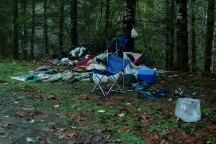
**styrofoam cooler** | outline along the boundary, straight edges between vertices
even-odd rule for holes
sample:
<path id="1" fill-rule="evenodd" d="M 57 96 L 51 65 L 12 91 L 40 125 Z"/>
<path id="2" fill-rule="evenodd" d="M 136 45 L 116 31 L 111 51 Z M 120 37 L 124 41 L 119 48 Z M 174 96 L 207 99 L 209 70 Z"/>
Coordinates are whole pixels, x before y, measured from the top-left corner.
<path id="1" fill-rule="evenodd" d="M 137 78 L 140 80 L 145 82 L 150 83 L 154 82 L 156 75 L 156 71 L 151 69 L 139 69 L 138 71 Z"/>
<path id="2" fill-rule="evenodd" d="M 177 101 L 176 105 L 175 114 L 176 117 L 184 121 L 185 122 L 196 122 L 200 120 L 201 118 L 200 101 L 199 99 L 185 98 L 179 98 Z"/>

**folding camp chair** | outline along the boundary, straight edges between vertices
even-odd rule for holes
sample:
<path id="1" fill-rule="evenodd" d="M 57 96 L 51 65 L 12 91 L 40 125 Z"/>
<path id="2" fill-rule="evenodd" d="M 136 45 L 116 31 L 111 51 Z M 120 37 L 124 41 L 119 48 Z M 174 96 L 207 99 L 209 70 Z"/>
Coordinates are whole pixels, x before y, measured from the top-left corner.
<path id="1" fill-rule="evenodd" d="M 115 75 L 119 73 L 123 73 L 124 69 L 129 63 L 129 61 L 115 55 L 109 54 L 108 57 L 108 62 L 106 67 L 107 68 L 103 70 L 93 69 L 92 70 L 93 74 L 97 79 L 98 80 L 92 91 L 93 93 L 96 88 L 99 88 L 104 96 L 106 96 L 113 90 L 114 86 L 117 86 L 117 91 L 120 92 L 121 90 L 120 86 L 118 85 L 117 80 L 115 77 Z M 107 84 L 103 84 L 103 79 L 106 75 L 108 78 L 108 82 L 111 82 L 111 86 L 109 87 L 105 85 Z"/>

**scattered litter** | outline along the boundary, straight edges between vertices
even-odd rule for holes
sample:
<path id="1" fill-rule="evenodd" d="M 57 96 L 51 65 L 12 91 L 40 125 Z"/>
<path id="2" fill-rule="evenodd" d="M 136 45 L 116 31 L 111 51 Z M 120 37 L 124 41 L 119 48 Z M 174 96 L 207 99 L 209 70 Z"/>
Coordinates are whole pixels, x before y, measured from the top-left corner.
<path id="1" fill-rule="evenodd" d="M 58 105 L 54 105 L 54 108 L 57 108 L 61 106 L 57 104 Z"/>
<path id="2" fill-rule="evenodd" d="M 27 136 L 26 141 L 29 143 L 33 143 L 34 141 L 32 138 L 28 137 Z"/>
<path id="3" fill-rule="evenodd" d="M 104 110 L 98 110 L 99 113 L 104 113 L 106 111 Z"/>
<path id="4" fill-rule="evenodd" d="M 125 113 L 122 113 L 117 115 L 120 117 L 123 117 L 127 114 Z"/>
<path id="5" fill-rule="evenodd" d="M 34 123 L 36 121 L 33 119 L 29 121 L 31 122 L 29 123 Z"/>

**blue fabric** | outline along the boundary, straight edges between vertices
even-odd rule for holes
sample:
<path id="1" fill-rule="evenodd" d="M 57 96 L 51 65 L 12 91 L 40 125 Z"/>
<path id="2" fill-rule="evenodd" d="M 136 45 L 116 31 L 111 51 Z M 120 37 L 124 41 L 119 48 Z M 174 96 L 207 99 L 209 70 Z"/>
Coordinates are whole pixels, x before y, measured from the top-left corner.
<path id="1" fill-rule="evenodd" d="M 114 75 L 120 72 L 129 64 L 129 60 L 126 60 L 114 55 L 110 54 L 108 56 L 108 64 L 105 70 L 102 70 L 92 69 L 93 73 L 105 75 Z"/>
<path id="2" fill-rule="evenodd" d="M 127 43 L 127 39 L 124 35 L 120 35 L 117 39 L 118 47 L 125 47 L 126 43 Z"/>

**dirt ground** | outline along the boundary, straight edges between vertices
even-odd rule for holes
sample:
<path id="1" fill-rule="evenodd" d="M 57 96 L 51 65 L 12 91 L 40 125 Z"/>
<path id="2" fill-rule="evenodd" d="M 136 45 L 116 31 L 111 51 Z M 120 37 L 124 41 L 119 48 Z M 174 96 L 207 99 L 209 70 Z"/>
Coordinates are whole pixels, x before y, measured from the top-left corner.
<path id="1" fill-rule="evenodd" d="M 216 143 L 216 90 L 216 80 L 213 76 L 209 77 L 205 77 L 198 74 L 194 75 L 188 73 L 184 74 L 175 72 L 171 73 L 158 75 L 156 80 L 152 87 L 155 89 L 162 89 L 166 91 L 166 96 L 156 98 L 156 100 L 140 99 L 137 91 L 122 93 L 111 93 L 108 98 L 102 98 L 100 93 L 90 93 L 95 83 L 91 82 L 72 82 L 60 81 L 52 83 L 43 83 L 39 82 L 33 83 L 20 82 L 9 79 L 11 76 L 17 73 L 24 73 L 43 64 L 35 62 L 30 63 L 18 62 L 0 62 L 0 144 L 19 144 L 32 143 L 43 144 L 102 143 L 137 143 L 162 144 L 177 143 L 181 144 L 186 143 L 205 143 L 212 144 Z M 176 119 L 174 114 L 176 102 L 179 97 L 189 97 L 196 98 L 201 100 L 201 105 L 202 117 L 200 121 L 193 123 L 187 123 Z M 181 95 L 177 91 L 183 91 Z M 66 69 L 70 69 L 68 66 Z"/>

